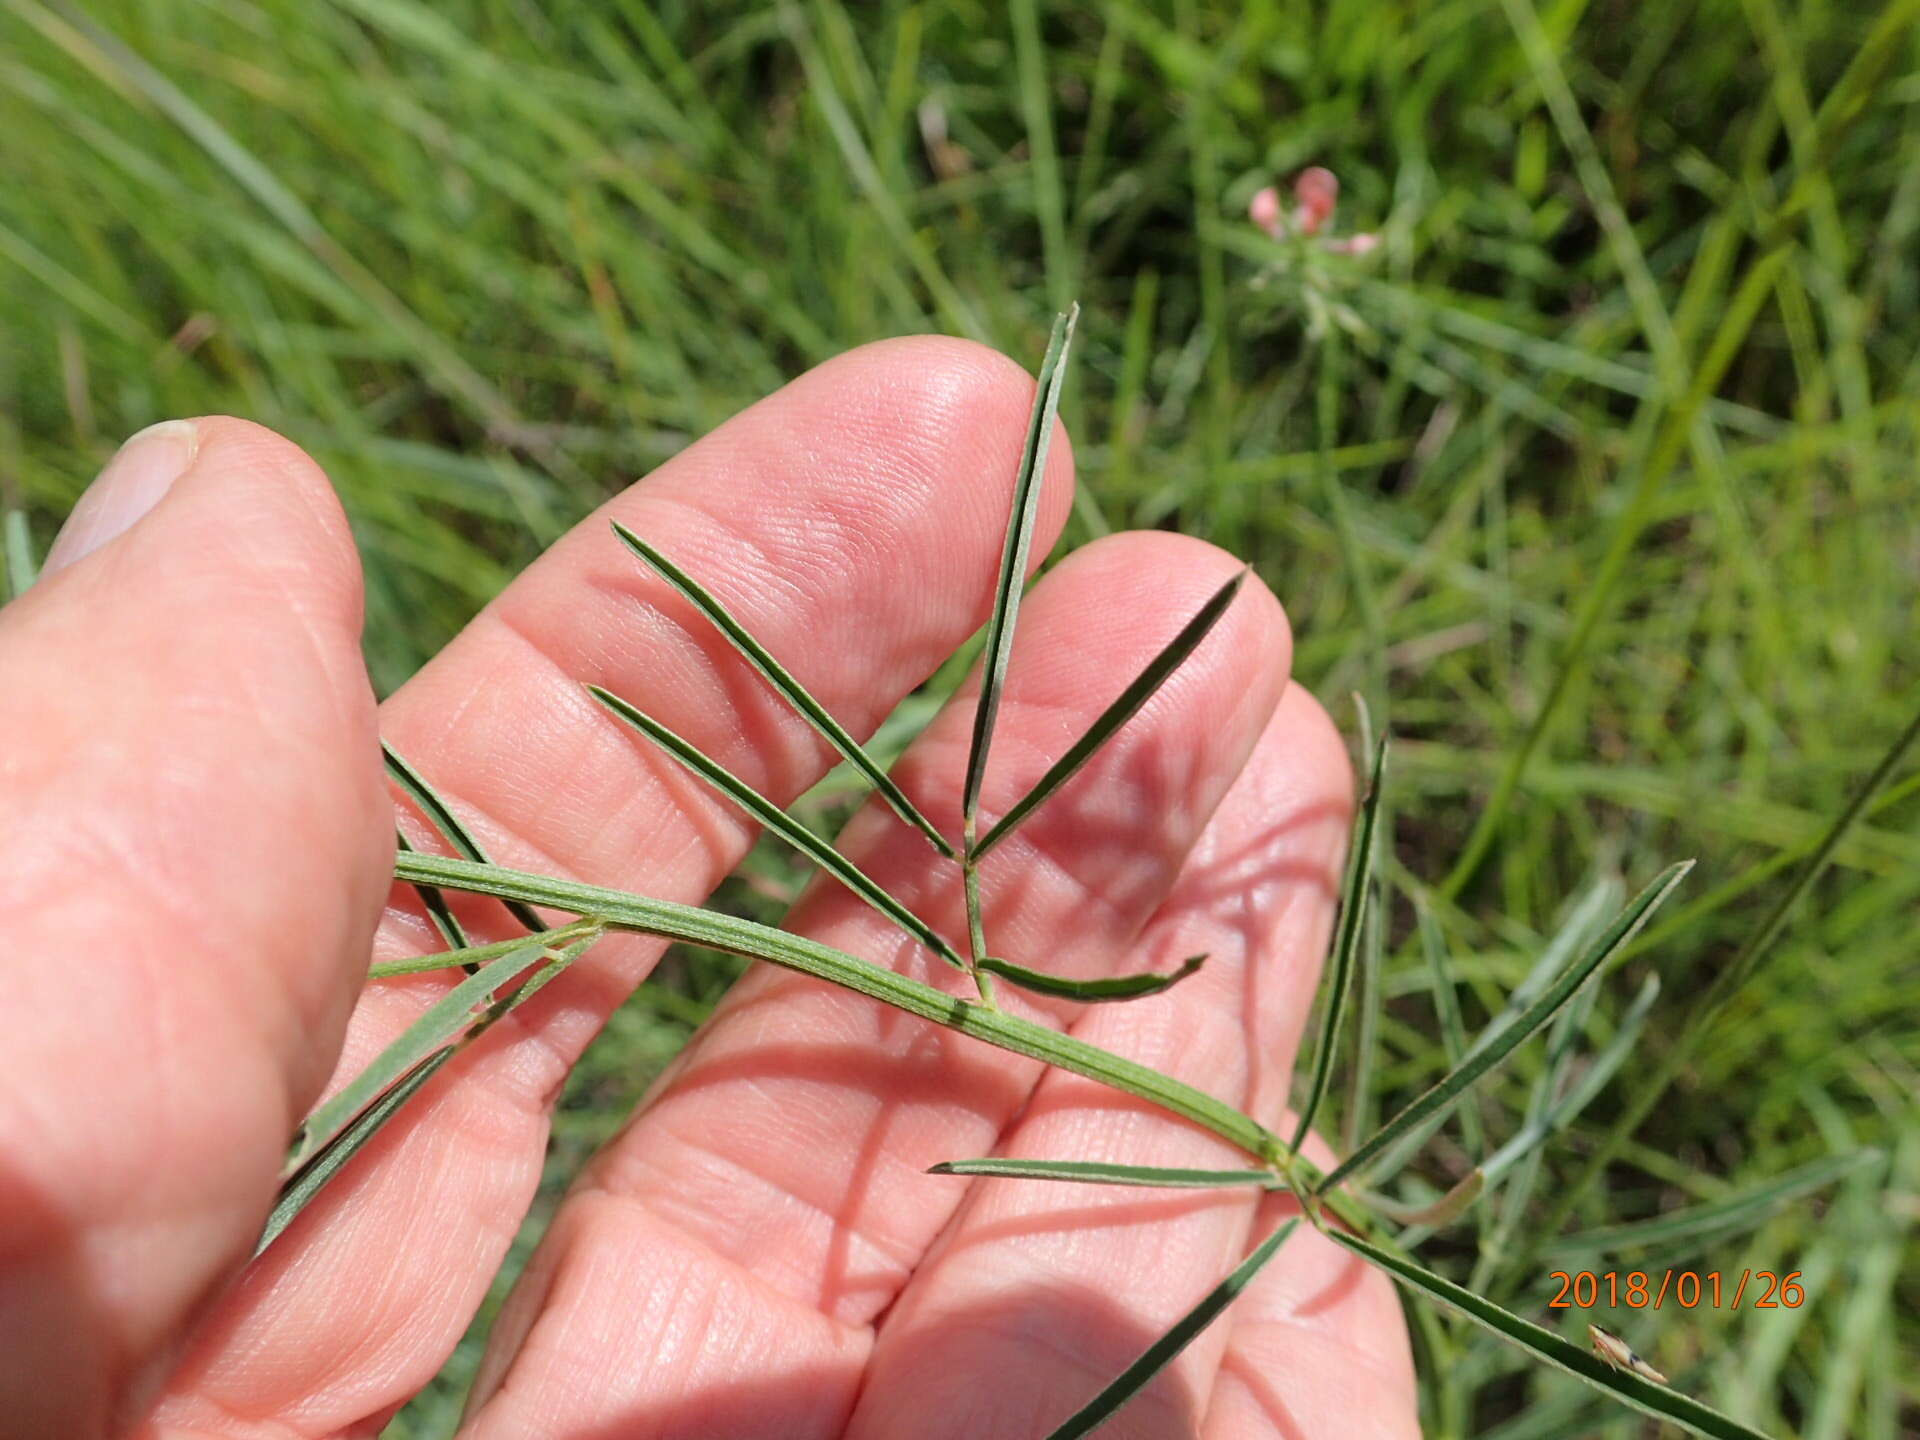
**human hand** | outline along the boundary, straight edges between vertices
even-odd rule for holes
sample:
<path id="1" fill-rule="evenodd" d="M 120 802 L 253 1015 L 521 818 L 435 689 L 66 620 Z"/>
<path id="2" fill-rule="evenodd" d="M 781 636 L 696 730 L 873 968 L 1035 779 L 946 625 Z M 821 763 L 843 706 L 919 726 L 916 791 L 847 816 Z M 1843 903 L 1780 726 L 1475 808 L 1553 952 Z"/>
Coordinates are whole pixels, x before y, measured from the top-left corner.
<path id="1" fill-rule="evenodd" d="M 985 619 L 1033 382 L 1007 360 L 959 341 L 909 340 L 867 347 L 821 367 L 720 428 L 565 537 L 377 714 L 360 659 L 360 572 L 326 479 L 295 447 L 252 425 L 216 418 L 142 437 L 86 496 L 32 591 L 0 614 L 0 888 L 9 931 L 0 1073 L 0 1436 L 368 1437 L 441 1367 L 484 1295 L 539 1181 L 550 1107 L 572 1062 L 659 956 L 660 941 L 615 935 L 445 1069 L 260 1260 L 246 1267 L 290 1133 L 327 1085 L 351 1076 L 450 982 L 435 973 L 364 986 L 367 965 L 436 948 L 410 891 L 389 887 L 395 805 L 380 776 L 376 726 L 448 796 L 499 863 L 698 903 L 752 843 L 742 817 L 590 701 L 582 681 L 628 696 L 781 803 L 825 773 L 834 757 L 713 632 L 608 534 L 609 516 L 643 534 L 713 589 L 855 734 L 865 734 Z M 581 1175 L 492 1333 L 465 1436 L 1042 1436 L 1130 1361 L 1290 1211 L 1279 1199 L 926 1176 L 934 1161 L 991 1153 L 1198 1166 L 1235 1165 L 1225 1143 L 1128 1097 L 764 965 L 739 982 L 617 1139 Z M 1092 763 L 985 863 L 989 928 L 1012 959 L 1076 976 L 1155 967 L 1206 950 L 1208 967 L 1164 996 L 1084 1011 L 1003 994 L 1007 1003 L 1200 1086 L 1276 1126 L 1329 930 L 1352 793 L 1343 744 L 1288 672 L 1290 638 L 1277 602 L 1252 582 L 1202 648 Z M 1397 1304 L 1379 1274 L 1303 1226 L 1253 1288 L 1103 1433 L 1231 1437 L 1413 1435 L 1411 1369 Z M 1028 597 L 982 805 L 991 816 L 1026 789 L 1236 563 L 1200 542 L 1157 533 L 1111 537 L 1067 559 Z M 855 862 L 950 935 L 964 934 L 955 872 L 877 802 L 840 839 Z M 821 883 L 794 909 L 793 929 L 946 985 L 949 978 L 854 897 Z M 899 783 L 951 834 L 967 749 L 969 687 L 901 760 Z M 1054 446 L 1035 555 L 1065 521 L 1072 461 Z M 476 942 L 516 933 L 497 905 L 462 907 Z"/>

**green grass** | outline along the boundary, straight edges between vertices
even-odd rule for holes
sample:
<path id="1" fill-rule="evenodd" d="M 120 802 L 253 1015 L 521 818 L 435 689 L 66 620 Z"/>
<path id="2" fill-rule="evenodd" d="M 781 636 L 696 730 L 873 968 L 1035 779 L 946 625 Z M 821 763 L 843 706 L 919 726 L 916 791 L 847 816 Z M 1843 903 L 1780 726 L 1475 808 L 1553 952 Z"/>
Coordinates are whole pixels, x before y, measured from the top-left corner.
<path id="1" fill-rule="evenodd" d="M 1300 677 L 1347 721 L 1352 690 L 1394 734 L 1394 778 L 1381 819 L 1379 967 L 1358 966 L 1355 1023 L 1371 1026 L 1369 1083 L 1336 1072 L 1323 1129 L 1356 1105 L 1389 1116 L 1449 1069 L 1447 1024 L 1415 927 L 1414 896 L 1431 909 L 1468 1038 L 1499 1013 L 1571 897 L 1599 874 L 1639 878 L 1684 855 L 1699 865 L 1561 1045 L 1529 1046 L 1391 1182 L 1404 1201 L 1435 1197 L 1510 1136 L 1610 1040 L 1656 960 L 1664 985 L 1639 1044 L 1660 1056 L 1782 890 L 1783 860 L 1810 846 L 1920 703 L 1914 465 L 1920 384 L 1920 67 L 1913 11 L 1763 0 L 1638 7 L 1498 0 L 1416 4 L 798 5 L 417 3 L 92 5 L 99 40 L 64 7 L 0 0 L 0 499 L 23 503 L 38 547 L 120 437 L 168 415 L 231 411 L 283 430 L 319 457 L 346 497 L 369 569 L 369 661 L 383 690 L 397 684 L 516 569 L 596 501 L 800 369 L 867 338 L 932 329 L 979 336 L 1035 366 L 1049 317 L 1069 297 L 1082 303 L 1067 415 L 1085 490 L 1070 534 L 1153 524 L 1199 533 L 1243 553 L 1290 606 Z M 1780 1174 L 1873 1144 L 1889 1155 L 1738 1230 L 1609 1262 L 1806 1271 L 1802 1308 L 1597 1317 L 1694 1394 L 1768 1428 L 1891 1439 L 1920 1425 L 1920 1065 L 1914 788 L 1897 777 L 1599 1181 L 1566 1193 L 1651 1068 L 1633 1062 L 1424 1257 L 1584 1344 L 1584 1327 L 1547 1308 L 1556 1253 L 1523 1222 L 1569 1205 L 1568 1236 L 1758 1192 Z M 1630 1436 L 1641 1422 L 1446 1317 L 1418 1324 L 1431 1435 Z M 616 1019 L 569 1086 L 532 1235 L 564 1181 L 723 988 L 734 962 L 683 953 Z M 1243 219 L 1252 192 L 1315 162 L 1343 180 L 1339 228 L 1378 230 L 1384 247 L 1361 263 L 1280 252 Z M 721 901 L 764 919 L 797 884 L 801 862 L 764 844 Z M 479 1338 L 390 1433 L 446 1435 Z M 836 776 L 795 812 L 828 835 L 853 787 Z M 931 167 L 920 128 L 937 111 L 964 166 Z M 1511 801 L 1468 848 L 1490 794 Z"/>

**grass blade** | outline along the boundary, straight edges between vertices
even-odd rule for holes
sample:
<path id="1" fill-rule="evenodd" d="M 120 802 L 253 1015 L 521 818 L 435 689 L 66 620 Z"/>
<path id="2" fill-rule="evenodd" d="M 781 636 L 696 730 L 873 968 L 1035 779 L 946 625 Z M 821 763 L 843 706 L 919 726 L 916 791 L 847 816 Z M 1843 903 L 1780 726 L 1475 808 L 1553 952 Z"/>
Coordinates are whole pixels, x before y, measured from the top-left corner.
<path id="1" fill-rule="evenodd" d="M 1433 998 L 1449 1068 L 1459 1065 L 1468 1053 L 1464 1020 L 1454 982 L 1448 971 L 1448 956 L 1444 935 L 1424 895 L 1416 893 L 1414 903 L 1418 934 L 1429 967 Z M 1462 1131 L 1469 1156 L 1485 1154 L 1485 1139 L 1479 1110 L 1473 1104 L 1463 1104 L 1460 1109 Z"/>
<path id="2" fill-rule="evenodd" d="M 1914 717 L 1872 771 L 1849 798 L 1845 807 L 1756 929 L 1715 978 L 1701 1004 L 1694 1010 L 1689 1032 L 1700 1025 L 1746 983 L 1780 933 L 1797 903 L 1824 869 L 1874 797 L 1920 737 L 1920 711 Z"/>
<path id="3" fill-rule="evenodd" d="M 1099 1003 L 1131 1000 L 1163 992 L 1200 969 L 1207 956 L 1201 954 L 1186 958 L 1175 971 L 1166 973 L 1146 972 L 1095 980 L 1075 980 L 1030 969 L 997 957 L 983 957 L 978 967 L 1035 993 L 1082 1003 Z"/>
<path id="4" fill-rule="evenodd" d="M 620 540 L 673 588 L 704 615 L 815 730 L 872 785 L 901 818 L 919 830 L 943 857 L 957 858 L 953 846 L 846 729 L 728 612 L 718 599 L 633 531 L 615 521 L 611 526 Z"/>
<path id="5" fill-rule="evenodd" d="M 1639 1034 L 1662 989 L 1659 976 L 1649 973 L 1609 1043 L 1569 1082 L 1580 1043 L 1598 999 L 1599 987 L 1588 988 L 1560 1016 L 1522 1128 L 1481 1165 L 1490 1183 L 1502 1180 L 1510 1170 L 1514 1176 L 1504 1187 L 1497 1221 L 1481 1235 L 1479 1258 L 1468 1282 L 1470 1287 L 1485 1294 L 1532 1213 L 1543 1170 L 1543 1149 L 1547 1142 L 1566 1128 L 1593 1098 L 1603 1091 L 1638 1043 Z M 1402 1239 L 1403 1248 L 1418 1249 L 1418 1242 Z"/>
<path id="6" fill-rule="evenodd" d="M 1085 1406 L 1052 1432 L 1047 1440 L 1075 1440 L 1094 1431 L 1140 1391 L 1195 1338 L 1253 1281 L 1286 1241 L 1300 1222 L 1297 1216 L 1283 1224 L 1213 1290 Z"/>
<path id="7" fill-rule="evenodd" d="M 427 782 L 391 745 L 383 740 L 382 750 L 388 774 L 461 858 L 480 863 L 491 863 L 481 846 Z M 507 901 L 507 909 L 532 933 L 541 933 L 548 927 L 530 907 L 515 901 Z"/>
<path id="8" fill-rule="evenodd" d="M 38 574 L 25 512 L 8 507 L 4 513 L 4 557 L 7 579 L 6 594 L 8 599 L 17 599 L 33 584 Z"/>
<path id="9" fill-rule="evenodd" d="M 526 940 L 456 985 L 417 1018 L 351 1082 L 315 1110 L 304 1123 L 283 1165 L 282 1180 L 292 1179 L 382 1094 L 434 1051 L 465 1032 L 475 1023 L 474 1008 L 491 1001 L 496 992 L 542 960 L 548 953 L 544 940 Z"/>
<path id="10" fill-rule="evenodd" d="M 1634 898 L 1582 958 L 1565 970 L 1539 999 L 1466 1060 L 1396 1115 L 1329 1175 L 1320 1188 L 1325 1191 L 1358 1171 L 1396 1139 L 1451 1102 L 1501 1062 L 1557 1012 L 1633 935 L 1692 867 L 1692 860 L 1669 866 Z"/>
<path id="11" fill-rule="evenodd" d="M 1069 749 L 1022 798 L 1012 806 L 971 850 L 972 859 L 981 859 L 1091 759 L 1094 754 L 1137 713 L 1165 681 L 1199 645 L 1226 612 L 1249 572 L 1244 568 L 1222 585 Z"/>
<path id="12" fill-rule="evenodd" d="M 1045 1180 L 1094 1184 L 1170 1188 L 1210 1188 L 1249 1186 L 1269 1189 L 1284 1188 L 1285 1181 L 1273 1171 L 1260 1169 L 1222 1170 L 1127 1165 L 1110 1163 L 999 1158 L 982 1158 L 941 1162 L 929 1168 L 928 1174 Z"/>
<path id="13" fill-rule="evenodd" d="M 1525 1156 L 1570 1124 L 1607 1085 L 1630 1056 L 1661 989 L 1658 975 L 1649 975 L 1621 1020 L 1617 1032 L 1604 1049 L 1594 1056 L 1567 1091 L 1547 1103 L 1483 1164 L 1491 1180 L 1497 1180 Z M 1565 1074 L 1565 1064 L 1555 1067 L 1558 1074 Z"/>
<path id="14" fill-rule="evenodd" d="M 1403 1256 L 1396 1255 L 1369 1241 L 1335 1228 L 1325 1230 L 1329 1238 L 1371 1261 L 1407 1286 L 1455 1310 L 1537 1359 L 1572 1374 L 1624 1404 L 1717 1440 L 1768 1440 L 1763 1434 L 1668 1386 L 1657 1384 L 1632 1371 L 1615 1368 L 1582 1347 L 1515 1314 L 1442 1277 Z"/>
<path id="15" fill-rule="evenodd" d="M 1479 1030 L 1462 1052 L 1462 1060 L 1472 1060 L 1494 1042 L 1549 989 L 1557 977 L 1602 933 L 1611 914 L 1622 904 L 1618 883 L 1609 876 L 1594 880 L 1565 910 L 1565 918 L 1541 950 L 1539 956 L 1499 1009 Z M 1463 1092 L 1454 1101 L 1433 1111 L 1418 1125 L 1407 1131 L 1371 1165 L 1373 1184 L 1380 1185 L 1411 1162 L 1457 1107 L 1461 1114 L 1479 1119 L 1470 1092 Z M 1470 1152 L 1486 1163 L 1487 1150 L 1482 1132 Z M 1457 1069 L 1462 1061 L 1452 1060 L 1447 1073 Z M 1480 1132 L 1470 1131 L 1463 1120 L 1463 1134 Z"/>
<path id="16" fill-rule="evenodd" d="M 840 881 L 846 887 L 955 967 L 965 970 L 965 962 L 937 932 L 834 848 L 689 742 L 626 701 L 599 686 L 588 685 L 588 692 L 614 715 L 668 752 L 674 759 L 747 811 L 753 818 Z"/>
<path id="17" fill-rule="evenodd" d="M 1379 1074 L 1379 1047 L 1383 1020 L 1386 910 L 1379 881 L 1379 852 L 1382 846 L 1375 843 L 1375 882 L 1367 886 L 1354 972 L 1350 985 L 1353 1036 L 1346 1095 L 1341 1114 L 1340 1153 L 1349 1153 L 1378 1122 L 1375 1087 Z M 1375 824 L 1387 836 L 1384 848 L 1392 851 L 1393 818 L 1388 811 Z M 1361 753 L 1370 753 L 1372 746 L 1368 743 Z"/>
<path id="18" fill-rule="evenodd" d="M 507 399 L 466 360 L 458 347 L 426 321 L 324 228 L 312 210 L 262 161 L 169 79 L 114 35 L 102 29 L 73 4 L 57 5 L 69 36 L 59 35 L 29 14 L 29 22 L 102 74 L 117 89 L 139 94 L 204 151 L 208 158 L 332 273 L 351 292 L 359 310 L 417 354 L 434 390 L 461 403 L 495 433 L 524 433 L 526 428 Z"/>
<path id="19" fill-rule="evenodd" d="M 963 812 L 967 850 L 973 849 L 979 797 L 1012 645 L 1019 604 L 1024 588 L 1038 506 L 1071 340 L 1078 313 L 1077 305 L 1057 319 L 1038 376 L 1036 396 L 1019 470 L 1016 476 L 1011 509 L 982 662 L 982 680 L 975 714 L 963 795 Z"/>
<path id="20" fill-rule="evenodd" d="M 1361 807 L 1339 910 L 1339 929 L 1332 956 L 1328 987 L 1328 999 L 1316 1049 L 1314 1068 L 1306 1098 L 1301 1106 L 1292 1144 L 1297 1151 L 1308 1133 L 1328 1087 L 1355 962 L 1373 869 L 1372 858 L 1380 806 L 1388 739 L 1383 733 L 1375 745 L 1368 778 L 1368 788 Z"/>
<path id="21" fill-rule="evenodd" d="M 1562 1228 L 1578 1196 L 1586 1193 L 1629 1136 L 1633 1134 L 1681 1072 L 1721 1007 L 1760 965 L 1800 899 L 1819 877 L 1876 795 L 1920 739 L 1920 711 L 1916 714 L 1851 796 L 1845 806 L 1735 956 L 1716 977 L 1673 1044 L 1662 1054 L 1651 1076 L 1642 1084 L 1566 1190 L 1539 1234 L 1550 1235 Z"/>
<path id="22" fill-rule="evenodd" d="M 1861 1167 L 1882 1159 L 1881 1151 L 1863 1148 L 1790 1170 L 1761 1185 L 1724 1200 L 1690 1207 L 1641 1221 L 1591 1229 L 1555 1241 L 1551 1247 L 1555 1254 L 1609 1254 L 1637 1248 L 1699 1243 L 1752 1229 L 1785 1204 L 1817 1191 Z"/>

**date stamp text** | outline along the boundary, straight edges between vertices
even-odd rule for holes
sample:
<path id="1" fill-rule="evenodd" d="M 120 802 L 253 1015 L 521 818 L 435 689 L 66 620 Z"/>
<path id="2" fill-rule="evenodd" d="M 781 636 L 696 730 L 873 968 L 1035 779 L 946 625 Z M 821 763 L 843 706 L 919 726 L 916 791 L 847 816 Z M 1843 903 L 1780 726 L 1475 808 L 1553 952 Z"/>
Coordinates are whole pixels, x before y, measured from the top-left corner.
<path id="1" fill-rule="evenodd" d="M 1781 1273 L 1748 1269 L 1737 1272 L 1670 1270 L 1662 1272 L 1628 1271 L 1554 1271 L 1547 1277 L 1559 1287 L 1548 1308 L 1620 1308 L 1661 1310 L 1669 1302 L 1684 1310 L 1701 1307 L 1737 1309 L 1744 1303 L 1756 1309 L 1798 1308 L 1806 1298 L 1799 1271 Z"/>

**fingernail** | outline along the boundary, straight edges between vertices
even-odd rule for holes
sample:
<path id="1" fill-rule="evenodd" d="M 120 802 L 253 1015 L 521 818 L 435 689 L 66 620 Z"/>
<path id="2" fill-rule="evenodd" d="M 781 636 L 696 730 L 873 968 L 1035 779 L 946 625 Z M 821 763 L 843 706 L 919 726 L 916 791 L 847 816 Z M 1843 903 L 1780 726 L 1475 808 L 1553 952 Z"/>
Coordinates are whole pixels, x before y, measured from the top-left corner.
<path id="1" fill-rule="evenodd" d="M 128 530 L 153 509 L 190 465 L 197 451 L 198 433 L 193 421 L 172 419 L 143 429 L 127 440 L 80 499 L 53 543 L 40 573 L 45 576 L 78 561 Z"/>

